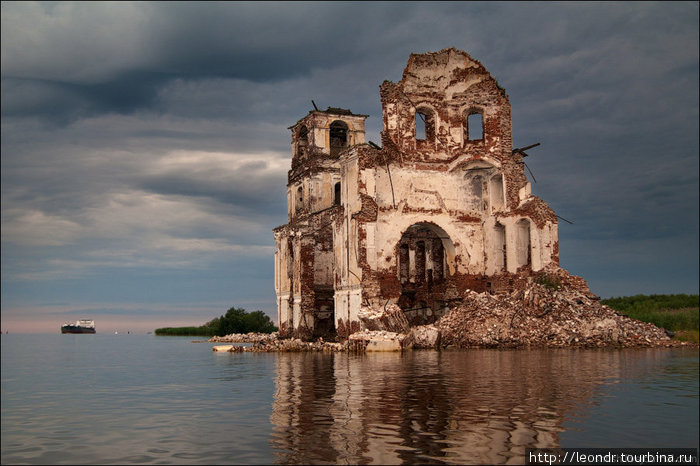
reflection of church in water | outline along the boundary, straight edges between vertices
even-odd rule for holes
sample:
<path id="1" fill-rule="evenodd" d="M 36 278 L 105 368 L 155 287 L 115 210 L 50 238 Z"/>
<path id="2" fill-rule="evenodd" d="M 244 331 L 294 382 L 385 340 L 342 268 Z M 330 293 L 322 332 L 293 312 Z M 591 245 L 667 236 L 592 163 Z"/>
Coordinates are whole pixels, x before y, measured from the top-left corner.
<path id="1" fill-rule="evenodd" d="M 271 417 L 274 433 L 271 441 L 279 463 L 302 463 L 383 464 L 448 462 L 462 464 L 524 464 L 525 448 L 557 448 L 564 422 L 593 399 L 602 383 L 622 376 L 646 358 L 665 353 L 604 351 L 508 351 L 485 350 L 464 352 L 417 351 L 406 353 L 375 353 L 362 355 L 310 353 L 278 353 L 276 390 Z"/>

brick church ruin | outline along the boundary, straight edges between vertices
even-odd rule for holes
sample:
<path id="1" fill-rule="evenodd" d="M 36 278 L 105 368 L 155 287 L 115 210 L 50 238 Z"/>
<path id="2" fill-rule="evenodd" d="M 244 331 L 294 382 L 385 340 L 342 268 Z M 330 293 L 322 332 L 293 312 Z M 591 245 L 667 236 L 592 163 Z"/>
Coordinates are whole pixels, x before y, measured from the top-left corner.
<path id="1" fill-rule="evenodd" d="M 524 172 L 523 153 L 512 146 L 511 109 L 507 94 L 479 61 L 452 47 L 435 53 L 412 54 L 399 83 L 386 81 L 380 85 L 383 124 L 381 147 L 365 140 L 365 116 L 341 108 L 315 109 L 291 127 L 293 157 L 287 185 L 288 223 L 275 229 L 275 285 L 280 333 L 305 337 L 345 337 L 360 328 L 359 313 L 362 308 L 384 309 L 389 304 L 399 305 L 412 325 L 428 324 L 443 315 L 450 303 L 459 300 L 467 290 L 496 293 L 511 291 L 514 278 L 558 263 L 558 218 L 546 203 L 532 194 Z"/>

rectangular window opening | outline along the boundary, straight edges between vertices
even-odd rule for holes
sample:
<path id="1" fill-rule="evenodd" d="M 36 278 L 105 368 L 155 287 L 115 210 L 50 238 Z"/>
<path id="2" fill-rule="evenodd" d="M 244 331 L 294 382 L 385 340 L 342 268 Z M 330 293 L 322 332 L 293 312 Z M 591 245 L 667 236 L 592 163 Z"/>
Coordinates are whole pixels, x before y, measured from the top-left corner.
<path id="1" fill-rule="evenodd" d="M 468 115 L 468 140 L 479 140 L 483 139 L 483 119 L 481 113 L 473 113 Z"/>
<path id="2" fill-rule="evenodd" d="M 340 205 L 341 203 L 341 184 L 342 183 L 338 182 L 334 184 L 334 205 Z"/>
<path id="3" fill-rule="evenodd" d="M 415 116 L 416 138 L 418 140 L 426 140 L 426 121 L 425 115 L 417 111 Z"/>

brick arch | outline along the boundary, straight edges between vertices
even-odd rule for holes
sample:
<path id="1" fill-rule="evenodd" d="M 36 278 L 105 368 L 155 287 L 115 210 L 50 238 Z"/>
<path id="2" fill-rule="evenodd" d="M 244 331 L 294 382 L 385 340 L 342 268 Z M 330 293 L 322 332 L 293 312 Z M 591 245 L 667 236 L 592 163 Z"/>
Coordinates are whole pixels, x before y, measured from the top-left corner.
<path id="1" fill-rule="evenodd" d="M 450 262 L 454 263 L 454 259 L 456 254 L 455 246 L 449 234 L 441 227 L 435 223 L 430 221 L 420 221 L 410 225 L 401 231 L 401 238 L 403 238 L 411 228 L 425 228 L 436 234 L 436 236 L 440 238 L 446 255 L 446 262 L 450 263 Z M 454 264 L 453 264 L 444 272 L 448 275 L 454 274 Z"/>
<path id="2" fill-rule="evenodd" d="M 397 217 L 392 220 L 394 227 L 382 243 L 388 248 L 393 248 L 398 258 L 398 249 L 401 238 L 408 229 L 416 225 L 423 225 L 428 226 L 433 229 L 441 237 L 449 238 L 449 242 L 443 241 L 443 245 L 447 259 L 448 268 L 444 272 L 452 276 L 457 270 L 456 256 L 459 254 L 468 262 L 470 255 L 467 249 L 461 244 L 455 245 L 453 238 L 458 238 L 462 235 L 450 223 L 444 224 L 439 224 L 426 218 L 417 221 L 406 217 Z"/>
<path id="3" fill-rule="evenodd" d="M 432 222 L 418 222 L 412 224 L 403 230 L 397 246 L 398 277 L 401 288 L 401 293 L 398 304 L 403 309 L 411 325 L 419 325 L 432 322 L 441 315 L 444 310 L 446 300 L 452 289 L 450 277 L 454 272 L 455 250 L 453 241 L 444 229 Z"/>

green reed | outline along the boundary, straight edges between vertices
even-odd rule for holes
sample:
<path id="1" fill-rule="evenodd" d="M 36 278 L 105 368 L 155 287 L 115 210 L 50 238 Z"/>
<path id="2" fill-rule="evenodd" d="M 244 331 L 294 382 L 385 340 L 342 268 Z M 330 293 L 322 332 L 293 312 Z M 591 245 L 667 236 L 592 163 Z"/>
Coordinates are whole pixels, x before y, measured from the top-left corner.
<path id="1" fill-rule="evenodd" d="M 652 323 L 657 326 L 677 333 L 678 339 L 698 342 L 698 333 L 700 328 L 699 311 L 699 295 L 674 294 L 676 295 L 639 295 L 624 297 L 618 297 L 602 300 L 601 304 L 606 304 L 620 313 L 634 319 Z"/>

